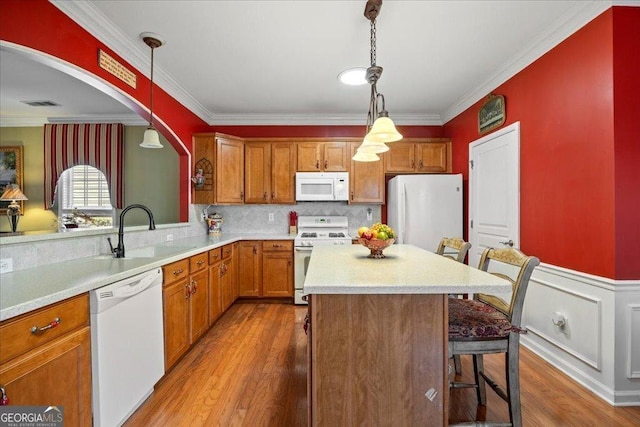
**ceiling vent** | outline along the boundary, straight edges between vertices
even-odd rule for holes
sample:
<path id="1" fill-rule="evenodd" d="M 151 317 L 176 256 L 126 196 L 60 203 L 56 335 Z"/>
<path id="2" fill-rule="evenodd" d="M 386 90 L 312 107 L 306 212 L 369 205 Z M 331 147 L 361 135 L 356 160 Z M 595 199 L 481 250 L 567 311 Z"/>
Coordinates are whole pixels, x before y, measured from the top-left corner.
<path id="1" fill-rule="evenodd" d="M 57 107 L 61 105 L 52 101 L 44 100 L 37 100 L 33 101 L 19 101 L 33 107 Z"/>

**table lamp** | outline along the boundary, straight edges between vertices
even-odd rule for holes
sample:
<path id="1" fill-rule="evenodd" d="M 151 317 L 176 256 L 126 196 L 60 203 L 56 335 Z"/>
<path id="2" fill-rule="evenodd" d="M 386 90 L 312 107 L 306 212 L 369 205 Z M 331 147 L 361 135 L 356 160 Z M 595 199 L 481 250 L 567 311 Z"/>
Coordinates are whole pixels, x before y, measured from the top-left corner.
<path id="1" fill-rule="evenodd" d="M 20 214 L 20 206 L 16 201 L 24 201 L 29 199 L 23 194 L 18 185 L 14 184 L 8 184 L 5 188 L 4 193 L 0 196 L 0 200 L 4 201 L 11 200 L 11 202 L 7 208 L 7 214 L 11 227 L 12 232 L 15 233 L 17 229 L 17 225 L 19 220 Z"/>

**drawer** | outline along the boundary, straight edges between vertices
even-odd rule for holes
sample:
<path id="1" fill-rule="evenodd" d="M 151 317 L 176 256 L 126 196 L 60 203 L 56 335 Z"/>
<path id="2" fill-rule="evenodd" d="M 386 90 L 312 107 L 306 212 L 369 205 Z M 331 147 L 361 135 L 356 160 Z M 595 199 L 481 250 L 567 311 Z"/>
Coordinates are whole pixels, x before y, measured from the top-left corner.
<path id="1" fill-rule="evenodd" d="M 211 249 L 208 253 L 209 264 L 214 264 L 220 261 L 222 257 L 222 249 L 220 248 Z"/>
<path id="2" fill-rule="evenodd" d="M 293 240 L 267 240 L 263 242 L 263 251 L 273 252 L 275 251 L 280 252 L 284 252 L 286 251 L 291 252 L 293 249 Z"/>
<path id="3" fill-rule="evenodd" d="M 190 273 L 194 273 L 206 269 L 208 266 L 208 255 L 207 251 L 189 258 L 189 263 Z"/>
<path id="4" fill-rule="evenodd" d="M 232 256 L 233 252 L 233 246 L 234 245 L 230 244 L 222 247 L 222 259 L 226 259 Z"/>
<path id="5" fill-rule="evenodd" d="M 86 293 L 81 295 L 65 300 L 6 321 L 0 325 L 0 364 L 13 358 L 62 336 L 76 329 L 89 325 L 89 297 Z M 57 326 L 49 327 L 56 319 L 60 319 Z M 33 327 L 40 328 L 38 332 L 32 332 Z"/>
<path id="6" fill-rule="evenodd" d="M 189 273 L 189 260 L 188 258 L 169 264 L 162 267 L 163 273 L 163 284 L 168 284 L 184 278 L 187 278 Z"/>

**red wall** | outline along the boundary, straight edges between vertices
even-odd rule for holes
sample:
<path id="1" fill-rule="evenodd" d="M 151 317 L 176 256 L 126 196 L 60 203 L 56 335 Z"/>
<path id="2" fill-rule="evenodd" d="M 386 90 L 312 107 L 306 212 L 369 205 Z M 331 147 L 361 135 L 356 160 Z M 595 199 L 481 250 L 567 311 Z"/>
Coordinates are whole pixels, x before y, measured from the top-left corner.
<path id="1" fill-rule="evenodd" d="M 610 278 L 619 278 L 616 273 L 615 222 L 616 218 L 613 107 L 613 27 L 612 10 L 609 9 L 495 90 L 506 97 L 507 125 L 521 121 L 521 247 L 524 252 L 538 256 L 542 262 Z M 445 135 L 453 138 L 454 171 L 468 175 L 468 144 L 481 137 L 477 131 L 477 115 L 481 101 L 445 124 Z M 637 266 L 626 270 L 629 275 L 640 276 L 640 270 Z M 629 243 L 620 242 L 624 249 L 633 250 Z"/>
<path id="2" fill-rule="evenodd" d="M 108 82 L 134 98 L 144 105 L 148 105 L 150 89 L 150 81 L 142 74 L 105 45 L 88 33 L 58 9 L 46 0 L 2 0 L 0 8 L 0 39 L 37 50 L 67 61 Z M 167 123 L 168 129 L 154 122 L 159 131 L 165 136 L 174 147 L 180 157 L 180 177 L 185 177 L 180 184 L 181 197 L 180 218 L 183 222 L 188 220 L 188 193 L 190 189 L 188 178 L 188 153 L 180 146 L 179 139 L 187 147 L 191 147 L 191 135 L 194 130 L 207 124 L 158 87 L 154 85 L 154 115 Z M 98 66 L 98 49 L 106 52 L 137 75 L 137 86 L 135 90 Z M 139 115 L 148 120 L 148 112 L 134 103 L 129 104 Z M 173 136 L 169 129 L 174 132 L 178 139 Z"/>
<path id="3" fill-rule="evenodd" d="M 613 59 L 614 81 L 614 110 L 615 154 L 615 256 L 616 260 L 615 269 L 616 279 L 637 279 L 640 275 L 640 175 L 638 171 L 640 160 L 640 53 L 640 7 L 615 7 L 613 11 L 613 38 L 614 54 Z"/>

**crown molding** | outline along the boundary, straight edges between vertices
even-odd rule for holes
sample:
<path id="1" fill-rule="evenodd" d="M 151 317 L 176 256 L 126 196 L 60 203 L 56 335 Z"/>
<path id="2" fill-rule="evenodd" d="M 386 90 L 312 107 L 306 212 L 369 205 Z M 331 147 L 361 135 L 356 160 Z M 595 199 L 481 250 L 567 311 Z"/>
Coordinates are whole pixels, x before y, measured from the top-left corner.
<path id="1" fill-rule="evenodd" d="M 442 122 L 446 123 L 492 92 L 499 86 L 521 71 L 572 34 L 613 5 L 610 1 L 593 1 L 576 3 L 575 7 L 559 17 L 548 29 L 532 40 L 528 48 L 523 50 L 509 62 L 498 70 L 485 82 L 463 96 L 447 110 L 442 115 Z"/>
<path id="2" fill-rule="evenodd" d="M 141 39 L 138 43 L 133 42 L 120 28 L 116 26 L 97 8 L 89 1 L 48 0 L 55 6 L 88 32 L 106 45 L 134 67 L 141 73 L 149 78 L 149 72 L 144 70 L 150 70 L 151 64 L 149 49 Z M 213 119 L 211 113 L 176 81 L 158 65 L 154 63 L 154 83 L 164 90 L 206 123 Z"/>
<path id="3" fill-rule="evenodd" d="M 77 116 L 48 118 L 36 117 L 2 117 L 0 120 L 0 127 L 40 127 L 46 124 L 81 123 L 121 123 L 127 126 L 148 126 L 147 122 L 137 115 L 132 113 L 124 115 L 81 115 Z"/>
<path id="4" fill-rule="evenodd" d="M 360 125 L 365 126 L 366 121 L 361 114 L 335 115 L 301 114 L 217 114 L 211 121 L 207 122 L 210 126 L 232 125 L 313 125 L 326 125 L 330 126 L 347 125 Z M 442 125 L 442 121 L 439 115 L 428 115 L 394 114 L 392 118 L 396 125 L 415 126 L 420 126 L 431 125 L 438 126 Z"/>

